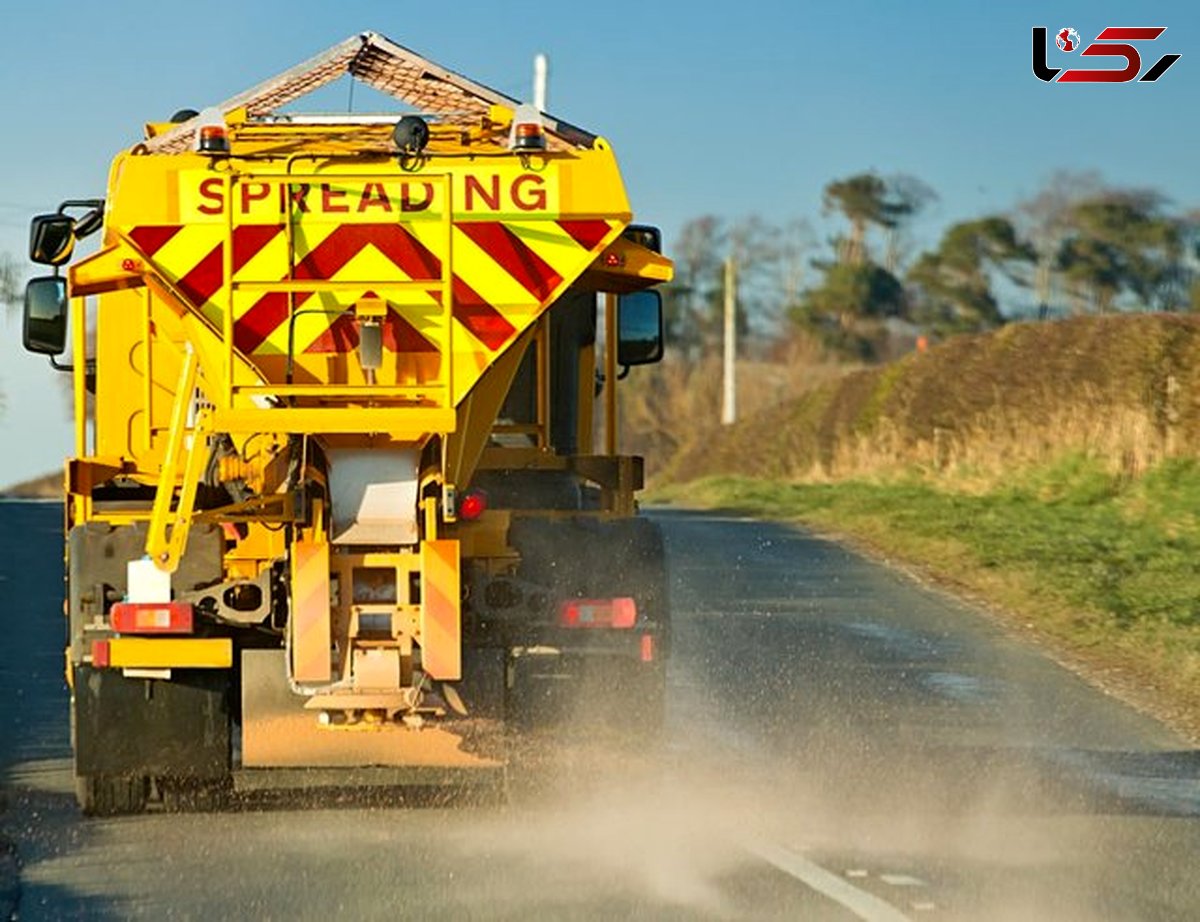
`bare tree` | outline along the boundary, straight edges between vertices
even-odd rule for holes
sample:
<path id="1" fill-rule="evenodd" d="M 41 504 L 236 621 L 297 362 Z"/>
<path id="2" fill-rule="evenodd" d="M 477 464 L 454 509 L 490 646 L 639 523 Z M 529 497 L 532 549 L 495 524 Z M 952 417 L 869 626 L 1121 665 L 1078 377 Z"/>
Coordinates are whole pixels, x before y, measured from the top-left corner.
<path id="1" fill-rule="evenodd" d="M 17 262 L 9 253 L 0 253 L 0 305 L 10 308 L 14 307 L 20 300 L 20 270 Z"/>
<path id="2" fill-rule="evenodd" d="M 1013 216 L 1014 223 L 1019 234 L 1031 243 L 1036 254 L 1033 285 L 1039 308 L 1043 314 L 1051 309 L 1061 288 L 1056 267 L 1059 250 L 1071 230 L 1070 210 L 1076 203 L 1102 192 L 1107 187 L 1098 171 L 1076 171 L 1058 170 L 1050 176 L 1040 191 L 1030 198 L 1018 203 Z M 1082 305 L 1074 304 L 1073 308 L 1078 312 Z"/>
<path id="3" fill-rule="evenodd" d="M 668 338 L 685 359 L 693 360 L 718 337 L 720 325 L 721 268 L 726 246 L 726 230 L 723 220 L 710 214 L 688 221 L 682 228 L 672 252 L 676 266 L 675 280 L 664 292 Z"/>
<path id="4" fill-rule="evenodd" d="M 0 307 L 6 311 L 14 309 L 20 299 L 20 277 L 19 266 L 16 260 L 8 253 L 0 253 Z M 4 408 L 4 394 L 0 391 L 0 414 Z"/>

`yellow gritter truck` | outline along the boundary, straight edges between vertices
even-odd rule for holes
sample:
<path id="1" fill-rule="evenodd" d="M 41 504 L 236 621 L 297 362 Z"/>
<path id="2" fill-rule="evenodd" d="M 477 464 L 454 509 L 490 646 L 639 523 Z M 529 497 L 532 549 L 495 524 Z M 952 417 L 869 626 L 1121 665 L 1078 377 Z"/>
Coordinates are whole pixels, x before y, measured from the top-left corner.
<path id="1" fill-rule="evenodd" d="M 617 452 L 616 388 L 630 368 L 662 358 L 662 303 L 654 287 L 672 277 L 655 228 L 635 225 L 613 152 L 604 140 L 437 65 L 375 33 L 363 33 L 221 104 L 146 126 L 145 139 L 114 159 L 104 200 L 70 200 L 31 223 L 30 258 L 55 269 L 26 288 L 24 344 L 73 374 L 76 450 L 65 466 L 67 663 L 78 796 L 85 813 L 125 813 L 225 791 L 318 784 L 466 784 L 505 766 L 505 726 L 552 712 L 571 720 L 597 712 L 652 730 L 661 713 L 670 623 L 662 539 L 653 523 L 635 514 L 643 462 Z M 346 73 L 399 101 L 390 114 L 302 113 L 291 103 Z M 93 253 L 71 262 L 77 239 L 100 233 Z"/>

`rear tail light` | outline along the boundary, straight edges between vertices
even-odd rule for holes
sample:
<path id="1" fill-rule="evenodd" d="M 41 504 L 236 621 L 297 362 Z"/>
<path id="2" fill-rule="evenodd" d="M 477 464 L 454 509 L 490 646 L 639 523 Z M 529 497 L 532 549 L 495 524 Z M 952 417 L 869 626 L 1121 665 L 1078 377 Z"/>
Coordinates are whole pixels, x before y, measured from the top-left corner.
<path id="1" fill-rule="evenodd" d="M 640 658 L 643 663 L 652 663 L 655 659 L 655 642 L 654 635 L 650 634 L 645 634 L 641 636 L 640 647 Z"/>
<path id="2" fill-rule="evenodd" d="M 113 606 L 110 615 L 110 622 L 113 630 L 122 634 L 190 634 L 193 630 L 193 605 L 186 602 L 142 603 L 120 602 Z"/>
<path id="3" fill-rule="evenodd" d="M 564 627 L 579 628 L 611 628 L 626 629 L 633 628 L 637 619 L 637 608 L 634 599 L 626 596 L 612 599 L 577 599 L 564 602 L 560 610 L 560 625 Z"/>
<path id="4" fill-rule="evenodd" d="M 483 490 L 473 489 L 464 494 L 459 501 L 458 510 L 458 518 L 468 521 L 473 521 L 479 518 L 487 509 L 488 503 L 487 495 Z"/>

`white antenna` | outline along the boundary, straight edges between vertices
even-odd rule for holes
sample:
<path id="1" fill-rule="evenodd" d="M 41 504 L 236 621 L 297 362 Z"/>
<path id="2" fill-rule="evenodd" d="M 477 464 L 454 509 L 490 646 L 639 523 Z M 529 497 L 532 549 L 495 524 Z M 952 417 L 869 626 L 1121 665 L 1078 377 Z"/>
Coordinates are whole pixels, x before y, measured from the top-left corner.
<path id="1" fill-rule="evenodd" d="M 534 72 L 533 99 L 534 107 L 540 112 L 546 112 L 547 101 L 548 57 L 543 53 L 538 53 L 534 59 Z"/>

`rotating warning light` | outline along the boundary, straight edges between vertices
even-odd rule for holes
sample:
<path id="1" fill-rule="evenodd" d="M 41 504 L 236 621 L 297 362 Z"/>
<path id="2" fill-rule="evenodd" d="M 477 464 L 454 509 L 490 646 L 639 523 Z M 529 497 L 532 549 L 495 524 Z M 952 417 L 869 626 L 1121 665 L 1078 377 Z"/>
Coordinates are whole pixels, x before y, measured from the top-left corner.
<path id="1" fill-rule="evenodd" d="M 518 106 L 514 114 L 513 122 L 509 140 L 509 147 L 513 150 L 545 150 L 546 142 L 541 114 L 531 104 L 525 103 Z"/>
<path id="2" fill-rule="evenodd" d="M 199 122 L 196 133 L 195 149 L 200 152 L 215 154 L 228 154 L 230 150 L 227 126 L 220 110 L 214 107 L 208 107 L 199 114 Z"/>

